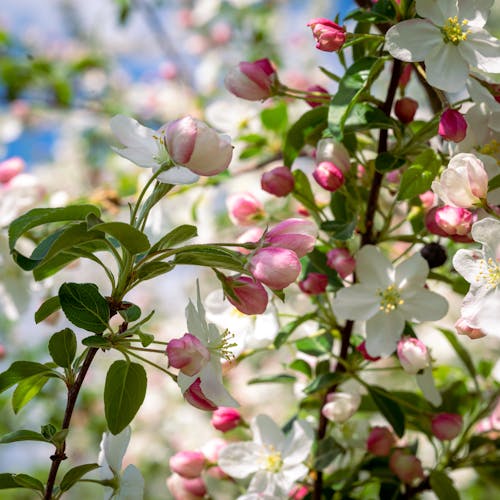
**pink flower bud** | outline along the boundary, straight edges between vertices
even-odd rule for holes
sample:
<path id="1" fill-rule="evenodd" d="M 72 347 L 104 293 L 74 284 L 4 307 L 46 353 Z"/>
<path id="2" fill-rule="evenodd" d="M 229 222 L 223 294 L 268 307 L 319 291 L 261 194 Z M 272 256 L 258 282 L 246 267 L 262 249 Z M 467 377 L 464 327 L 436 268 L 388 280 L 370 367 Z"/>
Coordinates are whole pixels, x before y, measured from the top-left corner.
<path id="1" fill-rule="evenodd" d="M 167 150 L 175 163 L 186 167 L 196 174 L 203 176 L 213 176 L 225 170 L 230 164 L 233 149 L 229 137 L 218 133 L 203 122 L 189 116 L 170 122 L 165 129 Z"/>
<path id="2" fill-rule="evenodd" d="M 328 90 L 323 87 L 319 85 L 310 85 L 306 90 L 308 93 L 305 100 L 309 106 L 313 108 L 321 105 L 325 103 L 323 99 L 330 97 Z M 320 99 L 317 98 L 322 98 Z"/>
<path id="3" fill-rule="evenodd" d="M 407 373 L 416 374 L 429 366 L 429 355 L 426 346 L 419 339 L 408 337 L 403 337 L 398 343 L 397 350 L 397 354 L 400 362 L 403 368 Z"/>
<path id="4" fill-rule="evenodd" d="M 234 224 L 245 226 L 251 225 L 262 217 L 264 213 L 264 208 L 262 204 L 255 196 L 250 193 L 238 193 L 232 195 L 227 198 L 226 203 L 229 217 Z"/>
<path id="5" fill-rule="evenodd" d="M 232 30 L 231 25 L 226 22 L 220 21 L 212 26 L 210 30 L 210 35 L 213 41 L 217 44 L 221 45 L 225 44 L 230 41 L 232 34 Z"/>
<path id="6" fill-rule="evenodd" d="M 463 422 L 462 416 L 458 414 L 445 413 L 441 413 L 434 416 L 431 421 L 431 426 L 432 432 L 439 440 L 444 441 L 452 440 L 458 436 L 462 430 Z"/>
<path id="7" fill-rule="evenodd" d="M 354 258 L 347 249 L 343 248 L 334 248 L 326 253 L 328 267 L 334 269 L 343 280 L 355 271 L 356 262 Z"/>
<path id="8" fill-rule="evenodd" d="M 201 388 L 201 379 L 197 378 L 189 387 L 183 394 L 186 401 L 193 406 L 201 410 L 206 411 L 214 411 L 219 407 L 205 396 Z"/>
<path id="9" fill-rule="evenodd" d="M 320 50 L 330 52 L 338 51 L 343 45 L 346 39 L 346 32 L 345 27 L 343 27 L 326 18 L 314 18 L 306 25 L 312 28 L 313 35 L 317 42 L 316 47 Z"/>
<path id="10" fill-rule="evenodd" d="M 247 230 L 237 238 L 236 243 L 255 243 L 259 241 L 262 237 L 264 233 L 263 229 L 259 227 L 254 227 Z M 252 251 L 242 247 L 237 250 L 244 255 L 248 254 Z"/>
<path id="11" fill-rule="evenodd" d="M 202 477 L 196 477 L 198 478 L 186 479 L 183 478 L 183 486 L 185 491 L 197 497 L 202 498 L 206 495 L 207 491 L 205 483 Z"/>
<path id="12" fill-rule="evenodd" d="M 264 100 L 272 95 L 272 87 L 276 80 L 276 72 L 271 62 L 267 59 L 261 59 L 253 62 L 241 62 L 227 73 L 224 82 L 227 89 L 233 94 L 244 99 L 253 101 Z"/>
<path id="13" fill-rule="evenodd" d="M 177 339 L 173 339 L 169 341 L 166 349 L 166 353 L 169 361 L 169 365 L 180 370 L 184 375 L 192 376 L 200 372 L 202 368 L 206 365 L 210 358 L 210 353 L 207 348 L 203 345 L 197 337 L 191 334 L 187 333 L 182 337 Z"/>
<path id="14" fill-rule="evenodd" d="M 412 65 L 410 64 L 405 64 L 405 65 L 401 74 L 398 84 L 401 89 L 404 89 L 407 85 L 409 83 L 412 71 Z"/>
<path id="15" fill-rule="evenodd" d="M 328 395 L 326 404 L 322 407 L 321 412 L 327 419 L 333 422 L 342 423 L 348 420 L 357 410 L 361 401 L 359 394 L 355 393 L 336 392 Z"/>
<path id="16" fill-rule="evenodd" d="M 202 500 L 205 495 L 196 495 L 188 491 L 185 487 L 185 482 L 188 480 L 176 474 L 172 474 L 167 480 L 166 482 L 168 489 L 173 496 L 174 500 Z"/>
<path id="17" fill-rule="evenodd" d="M 301 290 L 301 291 L 309 295 L 316 295 L 321 294 L 325 292 L 328 284 L 328 276 L 324 274 L 312 272 L 307 275 L 308 276 L 297 284 Z"/>
<path id="18" fill-rule="evenodd" d="M 295 182 L 293 175 L 289 168 L 281 166 L 264 173 L 261 178 L 261 188 L 267 192 L 278 197 L 282 197 L 286 196 L 293 191 Z"/>
<path id="19" fill-rule="evenodd" d="M 472 339 L 476 339 L 484 337 L 485 335 L 482 330 L 471 325 L 467 318 L 462 317 L 457 320 L 454 326 L 459 334 L 465 335 Z"/>
<path id="20" fill-rule="evenodd" d="M 169 465 L 172 471 L 185 478 L 194 478 L 199 476 L 205 467 L 206 461 L 205 457 L 202 452 L 196 451 L 180 451 L 172 456 L 169 461 Z"/>
<path id="21" fill-rule="evenodd" d="M 399 184 L 401 179 L 401 170 L 397 169 L 391 171 L 386 174 L 386 181 L 392 184 Z"/>
<path id="22" fill-rule="evenodd" d="M 466 209 L 447 205 L 433 208 L 426 214 L 425 220 L 425 224 L 428 230 L 433 234 L 444 236 L 464 236 L 470 233 L 474 219 L 473 213 Z"/>
<path id="23" fill-rule="evenodd" d="M 418 458 L 400 449 L 396 449 L 392 454 L 389 461 L 389 467 L 394 474 L 405 484 L 412 484 L 418 479 L 424 479 L 424 474 L 421 462 Z"/>
<path id="24" fill-rule="evenodd" d="M 290 491 L 287 497 L 291 500 L 302 500 L 308 495 L 309 491 L 307 487 L 303 485 L 295 485 Z"/>
<path id="25" fill-rule="evenodd" d="M 222 432 L 226 432 L 235 428 L 238 427 L 241 421 L 241 414 L 237 409 L 229 407 L 219 407 L 212 415 L 211 422 L 212 426 L 217 430 Z"/>
<path id="26" fill-rule="evenodd" d="M 392 432 L 387 427 L 377 426 L 371 430 L 366 443 L 367 450 L 374 455 L 379 456 L 387 456 L 390 454 L 392 447 L 396 444 L 396 440 Z"/>
<path id="27" fill-rule="evenodd" d="M 347 150 L 343 144 L 330 138 L 321 139 L 317 144 L 315 159 L 317 164 L 324 162 L 331 162 L 345 174 L 350 170 L 350 157 Z"/>
<path id="28" fill-rule="evenodd" d="M 232 297 L 229 293 L 226 293 L 226 297 L 232 305 L 242 313 L 250 315 L 262 314 L 266 310 L 268 303 L 268 294 L 262 284 L 250 277 L 246 276 L 242 276 L 240 277 L 228 277 L 224 284 L 224 288 L 229 288 L 236 297 L 236 299 Z"/>
<path id="29" fill-rule="evenodd" d="M 298 218 L 290 218 L 279 223 L 270 230 L 265 237 L 265 242 L 271 246 L 276 247 L 285 248 L 293 251 L 300 258 L 311 252 L 315 244 L 318 231 L 317 227 L 314 222 L 308 219 Z"/>
<path id="30" fill-rule="evenodd" d="M 326 190 L 331 192 L 335 192 L 337 190 L 343 185 L 345 180 L 342 171 L 337 166 L 330 162 L 321 162 L 315 169 L 312 174 L 317 183 Z"/>
<path id="31" fill-rule="evenodd" d="M 366 341 L 364 341 L 356 347 L 356 351 L 360 352 L 364 359 L 368 361 L 377 361 L 381 359 L 381 357 L 380 356 L 374 357 L 369 354 L 366 348 Z"/>
<path id="32" fill-rule="evenodd" d="M 407 124 L 413 121 L 416 112 L 418 108 L 418 102 L 412 98 L 404 97 L 396 101 L 394 111 L 397 117 L 402 123 Z"/>
<path id="33" fill-rule="evenodd" d="M 25 169 L 25 163 L 23 159 L 19 157 L 13 157 L 0 162 L 0 184 L 6 184 Z"/>
<path id="34" fill-rule="evenodd" d="M 301 264 L 295 252 L 285 248 L 267 247 L 258 250 L 252 257 L 249 263 L 249 269 L 255 278 L 263 283 L 272 289 L 280 290 L 286 287 L 296 280 L 301 270 Z"/>
<path id="35" fill-rule="evenodd" d="M 2 344 L 0 344 L 0 360 L 4 359 L 6 356 L 7 352 L 4 345 Z"/>
<path id="36" fill-rule="evenodd" d="M 438 129 L 438 134 L 446 140 L 458 143 L 462 141 L 465 138 L 468 125 L 463 115 L 459 111 L 449 108 L 444 111 L 441 116 Z"/>
<path id="37" fill-rule="evenodd" d="M 429 210 L 434 204 L 436 196 L 435 195 L 431 190 L 429 190 L 419 195 L 420 200 L 422 204 L 423 209 L 425 210 Z"/>

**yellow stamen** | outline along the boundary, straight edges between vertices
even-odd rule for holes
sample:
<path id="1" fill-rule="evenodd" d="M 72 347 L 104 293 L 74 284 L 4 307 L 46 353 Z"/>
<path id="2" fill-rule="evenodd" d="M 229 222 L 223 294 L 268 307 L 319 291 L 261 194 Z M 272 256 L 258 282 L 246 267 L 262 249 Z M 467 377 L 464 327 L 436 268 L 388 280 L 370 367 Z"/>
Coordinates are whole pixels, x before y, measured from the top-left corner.
<path id="1" fill-rule="evenodd" d="M 465 26 L 468 24 L 468 20 L 465 19 L 460 23 L 457 16 L 449 17 L 444 25 L 441 29 L 445 43 L 452 43 L 458 45 L 461 41 L 465 41 L 467 39 L 467 35 L 472 32 L 470 29 L 465 30 Z"/>
<path id="2" fill-rule="evenodd" d="M 400 290 L 393 285 L 389 285 L 385 290 L 380 289 L 376 291 L 381 298 L 381 302 L 379 308 L 382 312 L 389 313 L 395 310 L 400 305 L 404 304 L 404 300 L 402 299 L 400 294 Z"/>
<path id="3" fill-rule="evenodd" d="M 267 446 L 268 453 L 262 457 L 262 468 L 272 473 L 277 473 L 281 470 L 283 466 L 283 462 L 282 457 L 280 452 L 276 450 L 271 444 Z"/>
<path id="4" fill-rule="evenodd" d="M 488 260 L 482 259 L 479 263 L 479 271 L 476 277 L 476 282 L 483 282 L 487 288 L 493 289 L 500 285 L 500 268 L 499 264 L 490 257 Z"/>
<path id="5" fill-rule="evenodd" d="M 215 344 L 210 344 L 208 347 L 209 351 L 211 351 L 217 354 L 228 361 L 230 361 L 234 358 L 234 354 L 231 352 L 231 348 L 235 347 L 237 345 L 235 342 L 231 342 L 234 338 L 236 336 L 227 329 L 225 329 L 221 336 L 219 343 Z"/>

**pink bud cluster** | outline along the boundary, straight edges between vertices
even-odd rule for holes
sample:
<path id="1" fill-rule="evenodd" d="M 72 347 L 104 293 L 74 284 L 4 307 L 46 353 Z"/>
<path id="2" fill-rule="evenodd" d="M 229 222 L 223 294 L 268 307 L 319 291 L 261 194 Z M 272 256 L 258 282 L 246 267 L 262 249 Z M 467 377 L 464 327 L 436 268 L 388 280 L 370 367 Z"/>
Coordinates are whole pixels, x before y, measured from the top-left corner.
<path id="1" fill-rule="evenodd" d="M 472 241 L 470 234 L 472 226 L 476 219 L 476 215 L 468 209 L 449 205 L 431 208 L 427 213 L 425 217 L 425 224 L 428 231 L 433 234 L 448 237 L 458 242 L 468 242 Z"/>
<path id="2" fill-rule="evenodd" d="M 272 96 L 274 85 L 278 82 L 275 68 L 269 59 L 265 58 L 251 62 L 241 62 L 235 67 L 230 70 L 226 76 L 224 82 L 227 89 L 236 96 L 247 100 L 256 101 L 263 100 Z"/>
<path id="3" fill-rule="evenodd" d="M 343 144 L 332 139 L 323 139 L 318 142 L 316 153 L 316 167 L 312 174 L 313 177 L 318 184 L 327 191 L 334 192 L 338 190 L 345 182 L 345 176 L 350 168 L 350 158 L 346 149 Z"/>
<path id="4" fill-rule="evenodd" d="M 346 32 L 345 28 L 330 20 L 325 18 L 314 18 L 307 25 L 312 29 L 313 35 L 316 41 L 316 48 L 323 51 L 330 52 L 334 52 L 340 50 L 345 42 L 346 38 Z"/>
<path id="5" fill-rule="evenodd" d="M 442 113 L 440 120 L 438 130 L 439 135 L 445 139 L 456 143 L 460 142 L 465 138 L 467 130 L 467 122 L 464 117 L 459 111 L 452 109 L 447 109 Z"/>

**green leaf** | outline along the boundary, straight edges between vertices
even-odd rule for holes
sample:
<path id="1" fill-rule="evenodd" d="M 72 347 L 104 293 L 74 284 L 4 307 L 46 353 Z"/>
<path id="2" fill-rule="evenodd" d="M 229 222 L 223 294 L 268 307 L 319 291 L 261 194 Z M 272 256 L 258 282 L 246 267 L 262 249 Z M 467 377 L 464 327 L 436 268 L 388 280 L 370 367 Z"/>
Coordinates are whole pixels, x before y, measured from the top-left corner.
<path id="1" fill-rule="evenodd" d="M 467 350 L 464 348 L 454 332 L 445 329 L 439 328 L 439 329 L 453 348 L 460 359 L 467 369 L 472 378 L 476 380 L 477 374 L 473 361 Z"/>
<path id="2" fill-rule="evenodd" d="M 19 430 L 3 435 L 0 440 L 0 444 L 4 444 L 21 441 L 37 441 L 48 442 L 48 440 L 41 434 L 37 432 L 30 430 Z"/>
<path id="3" fill-rule="evenodd" d="M 314 460 L 314 470 L 323 470 L 329 466 L 337 456 L 339 456 L 344 450 L 342 446 L 332 437 L 329 436 L 318 442 L 317 449 Z"/>
<path id="4" fill-rule="evenodd" d="M 402 175 L 398 197 L 400 200 L 412 198 L 430 189 L 432 182 L 438 174 L 441 165 L 441 161 L 435 152 L 431 149 L 427 149 L 416 157 L 412 164 Z"/>
<path id="5" fill-rule="evenodd" d="M 266 129 L 278 132 L 285 130 L 288 124 L 288 117 L 287 106 L 285 102 L 280 102 L 272 107 L 267 108 L 262 111 L 260 115 L 262 124 Z"/>
<path id="6" fill-rule="evenodd" d="M 13 221 L 9 227 L 9 246 L 12 251 L 18 239 L 26 232 L 35 227 L 54 222 L 65 222 L 70 221 L 85 220 L 88 215 L 92 213 L 96 216 L 100 216 L 100 209 L 92 205 L 73 205 L 68 207 L 58 208 L 35 208 Z"/>
<path id="7" fill-rule="evenodd" d="M 77 342 L 75 333 L 70 328 L 66 328 L 53 334 L 49 341 L 48 347 L 50 355 L 56 364 L 64 368 L 70 368 L 73 360 L 76 354 Z"/>
<path id="8" fill-rule="evenodd" d="M 176 255 L 174 261 L 174 265 L 182 264 L 203 266 L 213 268 L 223 268 L 235 271 L 242 272 L 244 269 L 244 261 L 242 256 L 238 253 L 231 250 L 213 246 L 201 246 L 197 248 L 191 248 L 187 250 L 181 250 Z"/>
<path id="9" fill-rule="evenodd" d="M 325 221 L 321 223 L 321 229 L 327 232 L 332 233 L 332 238 L 337 240 L 344 241 L 349 240 L 352 236 L 356 227 L 357 221 L 358 219 L 354 218 L 348 221 Z"/>
<path id="10" fill-rule="evenodd" d="M 327 259 L 325 253 L 316 248 L 301 260 L 306 264 L 303 268 L 306 276 L 310 272 L 316 272 L 327 275 L 330 289 L 336 291 L 340 289 L 344 286 L 336 271 L 335 271 L 327 265 Z"/>
<path id="11" fill-rule="evenodd" d="M 131 322 L 135 321 L 139 319 L 141 315 L 141 309 L 136 305 L 129 302 L 122 302 L 122 306 L 126 306 L 128 307 L 119 311 L 120 316 L 127 322 Z"/>
<path id="12" fill-rule="evenodd" d="M 89 283 L 85 284 L 73 283 L 64 283 L 59 289 L 59 297 L 62 309 L 68 320 L 76 326 L 95 333 L 101 333 L 107 328 L 110 314 L 108 304 L 105 298 L 100 294 L 96 285 Z"/>
<path id="13" fill-rule="evenodd" d="M 266 375 L 258 377 L 252 379 L 247 382 L 248 385 L 254 384 L 267 383 L 292 383 L 296 381 L 296 377 L 292 375 L 286 374 L 277 374 L 275 375 Z"/>
<path id="14" fill-rule="evenodd" d="M 276 337 L 274 341 L 274 346 L 278 349 L 284 344 L 292 333 L 303 323 L 316 317 L 316 313 L 310 313 L 300 317 L 281 328 Z"/>
<path id="15" fill-rule="evenodd" d="M 141 343 L 143 347 L 146 347 L 151 344 L 154 340 L 154 335 L 146 333 L 143 332 L 139 330 L 137 333 L 140 339 Z"/>
<path id="16" fill-rule="evenodd" d="M 47 377 L 60 377 L 59 373 L 58 373 L 47 366 L 36 362 L 26 361 L 16 361 L 5 371 L 0 374 L 0 393 L 21 381 L 35 375 L 40 375 L 42 374 Z"/>
<path id="17" fill-rule="evenodd" d="M 313 212 L 317 212 L 317 208 L 314 196 L 311 188 L 310 183 L 306 175 L 300 169 L 296 169 L 298 170 L 293 171 L 294 183 L 294 188 L 293 193 L 294 197 L 308 209 Z"/>
<path id="18" fill-rule="evenodd" d="M 446 473 L 440 471 L 434 470 L 430 474 L 429 478 L 431 487 L 434 492 L 439 500 L 460 500 L 460 496 L 454 486 L 452 481 Z"/>
<path id="19" fill-rule="evenodd" d="M 378 155 L 375 161 L 375 169 L 381 173 L 385 173 L 399 168 L 403 166 L 406 162 L 405 158 L 398 157 L 393 154 L 389 152 L 383 152 Z"/>
<path id="20" fill-rule="evenodd" d="M 59 309 L 60 309 L 60 303 L 58 295 L 45 300 L 35 313 L 34 317 L 37 324 L 44 320 L 49 316 Z"/>
<path id="21" fill-rule="evenodd" d="M 147 379 L 145 369 L 139 364 L 122 360 L 118 360 L 113 363 L 107 373 L 104 391 L 104 396 L 105 414 L 108 427 L 112 434 L 118 434 L 131 422 L 142 404 L 146 393 Z"/>
<path id="22" fill-rule="evenodd" d="M 39 491 L 43 493 L 45 490 L 43 483 L 37 479 L 29 475 L 25 474 L 13 474 L 12 477 L 15 482 L 21 487 Z"/>
<path id="23" fill-rule="evenodd" d="M 88 347 L 105 348 L 110 348 L 113 346 L 112 345 L 108 338 L 101 335 L 95 335 L 84 338 L 82 341 L 82 344 Z"/>
<path id="24" fill-rule="evenodd" d="M 390 117 L 386 115 L 383 111 L 371 104 L 362 102 L 354 105 L 344 125 L 344 134 L 346 135 L 352 132 L 358 132 L 371 129 L 385 129 L 396 128 L 398 127 L 398 123 Z"/>
<path id="25" fill-rule="evenodd" d="M 325 354 L 330 354 L 332 347 L 332 338 L 330 334 L 324 334 L 319 336 L 318 336 L 299 339 L 295 344 L 298 350 L 307 354 L 314 356 L 319 356 Z"/>
<path id="26" fill-rule="evenodd" d="M 149 280 L 167 273 L 174 269 L 175 265 L 169 262 L 147 262 L 139 267 L 136 272 L 137 277 L 142 281 Z"/>
<path id="27" fill-rule="evenodd" d="M 345 125 L 354 107 L 358 102 L 365 90 L 368 89 L 373 82 L 378 76 L 383 67 L 385 62 L 385 58 L 365 57 L 358 60 L 351 66 L 347 70 L 339 83 L 339 87 L 330 104 L 328 116 L 328 126 L 330 131 L 336 139 L 342 140 Z"/>
<path id="28" fill-rule="evenodd" d="M 60 491 L 67 491 L 85 475 L 90 472 L 100 467 L 98 463 L 90 463 L 77 466 L 71 469 L 66 473 L 61 481 L 60 486 Z"/>
<path id="29" fill-rule="evenodd" d="M 284 165 L 291 167 L 293 163 L 305 145 L 310 142 L 315 143 L 320 139 L 323 131 L 327 125 L 327 121 L 328 109 L 323 106 L 319 106 L 308 111 L 301 116 L 298 121 L 291 126 L 286 137 L 283 152 L 283 159 Z"/>
<path id="30" fill-rule="evenodd" d="M 20 381 L 14 391 L 12 397 L 12 406 L 13 410 L 16 414 L 28 403 L 35 397 L 36 397 L 48 381 L 48 376 L 38 374 Z"/>
<path id="31" fill-rule="evenodd" d="M 500 174 L 496 175 L 496 176 L 489 180 L 488 187 L 488 192 L 491 192 L 499 188 L 500 188 Z"/>
<path id="32" fill-rule="evenodd" d="M 145 234 L 129 224 L 122 222 L 107 222 L 92 226 L 92 231 L 101 231 L 111 236 L 119 241 L 120 245 L 133 255 L 145 252 L 150 248 L 150 242 Z"/>
<path id="33" fill-rule="evenodd" d="M 12 473 L 0 473 L 0 489 L 7 489 L 20 488 L 24 486 L 19 485 L 12 477 L 16 475 Z"/>
<path id="34" fill-rule="evenodd" d="M 165 249 L 171 248 L 197 236 L 197 227 L 192 225 L 182 225 L 175 228 L 164 236 L 157 242 L 153 245 L 148 253 L 153 253 Z"/>
<path id="35" fill-rule="evenodd" d="M 321 390 L 327 389 L 334 385 L 339 384 L 344 378 L 344 374 L 339 373 L 330 372 L 321 375 L 315 379 L 307 386 L 302 391 L 307 394 L 311 394 L 317 392 Z"/>
<path id="36" fill-rule="evenodd" d="M 297 359 L 290 363 L 289 368 L 304 374 L 305 375 L 309 378 L 312 374 L 312 370 L 310 365 L 304 360 L 300 359 Z"/>
<path id="37" fill-rule="evenodd" d="M 396 434 L 400 437 L 402 437 L 405 431 L 405 416 L 400 407 L 391 397 L 389 392 L 382 388 L 377 386 L 367 386 L 368 391 L 373 401 L 379 410 L 392 426 Z"/>

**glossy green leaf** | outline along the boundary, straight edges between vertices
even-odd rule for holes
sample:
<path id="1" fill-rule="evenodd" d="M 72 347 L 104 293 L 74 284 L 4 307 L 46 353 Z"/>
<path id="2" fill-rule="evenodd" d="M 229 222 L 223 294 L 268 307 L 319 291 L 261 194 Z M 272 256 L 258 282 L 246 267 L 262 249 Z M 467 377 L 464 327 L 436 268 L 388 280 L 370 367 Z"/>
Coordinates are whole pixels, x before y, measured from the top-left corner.
<path id="1" fill-rule="evenodd" d="M 389 152 L 384 152 L 377 155 L 375 162 L 375 168 L 378 172 L 383 173 L 389 172 L 397 169 L 401 167 L 405 164 L 406 160 L 393 154 Z"/>
<path id="2" fill-rule="evenodd" d="M 191 248 L 185 251 L 181 250 L 175 255 L 174 264 L 177 265 L 179 264 L 203 266 L 213 268 L 222 268 L 240 272 L 244 271 L 244 259 L 238 252 L 214 246 L 201 246 L 197 248 Z"/>
<path id="3" fill-rule="evenodd" d="M 411 165 L 405 171 L 402 176 L 398 196 L 400 200 L 412 198 L 429 190 L 433 181 L 436 177 L 439 171 L 441 164 L 441 160 L 433 150 L 428 149 L 416 157 Z"/>
<path id="4" fill-rule="evenodd" d="M 269 130 L 276 132 L 281 132 L 287 128 L 288 122 L 288 115 L 286 102 L 279 101 L 274 105 L 266 108 L 261 111 L 260 115 L 261 121 L 264 127 Z"/>
<path id="5" fill-rule="evenodd" d="M 13 474 L 12 477 L 17 484 L 21 487 L 34 490 L 39 491 L 43 493 L 45 489 L 43 483 L 39 480 L 29 475 L 25 474 Z"/>
<path id="6" fill-rule="evenodd" d="M 21 488 L 24 486 L 19 485 L 12 477 L 16 475 L 12 473 L 0 473 L 0 489 L 6 489 Z"/>
<path id="7" fill-rule="evenodd" d="M 38 395 L 49 379 L 43 374 L 38 374 L 19 381 L 14 391 L 12 397 L 12 406 L 13 410 L 16 414 L 28 403 L 35 397 Z"/>
<path id="8" fill-rule="evenodd" d="M 321 375 L 315 379 L 307 386 L 302 390 L 306 394 L 310 394 L 332 387 L 332 386 L 340 383 L 344 378 L 344 374 L 340 373 L 330 372 Z"/>
<path id="9" fill-rule="evenodd" d="M 129 302 L 122 302 L 123 306 L 129 306 L 125 309 L 121 309 L 119 312 L 120 316 L 127 322 L 131 322 L 135 321 L 139 319 L 141 315 L 141 309 L 136 305 Z"/>
<path id="10" fill-rule="evenodd" d="M 312 374 L 312 370 L 310 365 L 304 360 L 300 359 L 297 359 L 290 363 L 289 368 L 304 374 L 305 375 L 309 378 Z"/>
<path id="11" fill-rule="evenodd" d="M 324 334 L 319 336 L 303 338 L 295 342 L 296 347 L 300 351 L 313 356 L 319 356 L 325 354 L 330 354 L 332 347 L 332 336 L 328 334 Z"/>
<path id="12" fill-rule="evenodd" d="M 51 297 L 42 303 L 42 304 L 35 313 L 34 317 L 37 324 L 44 320 L 60 308 L 60 302 L 58 296 L 53 296 L 55 297 Z"/>
<path id="13" fill-rule="evenodd" d="M 392 426 L 396 434 L 400 437 L 404 436 L 405 428 L 405 416 L 398 403 L 395 402 L 391 397 L 389 392 L 382 388 L 377 386 L 368 386 L 368 391 L 374 403 L 382 414 Z"/>
<path id="14" fill-rule="evenodd" d="M 100 294 L 96 285 L 89 283 L 64 283 L 59 290 L 59 297 L 62 310 L 69 321 L 76 326 L 95 333 L 102 333 L 108 324 L 110 314 L 108 304 L 105 298 Z"/>
<path id="15" fill-rule="evenodd" d="M 157 242 L 153 245 L 148 253 L 153 253 L 165 249 L 174 247 L 184 242 L 197 236 L 197 227 L 192 225 L 182 225 L 175 228 L 164 236 Z"/>
<path id="16" fill-rule="evenodd" d="M 101 335 L 95 335 L 84 338 L 82 341 L 82 344 L 88 347 L 103 348 L 110 348 L 112 345 L 108 338 L 104 337 Z"/>
<path id="17" fill-rule="evenodd" d="M 74 467 L 66 473 L 61 481 L 60 486 L 61 491 L 67 491 L 85 475 L 90 472 L 100 467 L 98 463 L 88 463 L 90 464 L 85 464 Z"/>
<path id="18" fill-rule="evenodd" d="M 349 115 L 344 124 L 344 133 L 345 135 L 352 132 L 358 132 L 371 129 L 384 129 L 397 128 L 398 124 L 395 120 L 388 116 L 380 109 L 372 104 L 363 102 L 355 105 L 352 108 Z"/>
<path id="19" fill-rule="evenodd" d="M 306 175 L 299 169 L 293 171 L 294 181 L 294 185 L 293 196 L 308 209 L 313 212 L 317 211 L 316 201 L 311 188 L 310 183 Z"/>
<path id="20" fill-rule="evenodd" d="M 19 430 L 3 435 L 0 439 L 0 444 L 4 444 L 21 441 L 37 441 L 48 442 L 46 438 L 41 434 L 37 432 L 30 430 Z"/>
<path id="21" fill-rule="evenodd" d="M 253 378 L 247 382 L 248 385 L 266 383 L 292 383 L 296 381 L 296 377 L 292 375 L 286 374 L 276 374 L 274 375 L 266 375 Z"/>
<path id="22" fill-rule="evenodd" d="M 140 339 L 141 343 L 143 347 L 146 347 L 151 344 L 154 340 L 154 335 L 147 333 L 145 333 L 139 330 L 137 333 Z"/>
<path id="23" fill-rule="evenodd" d="M 40 375 L 42 374 L 47 377 L 59 377 L 60 375 L 46 365 L 35 362 L 27 361 L 16 361 L 5 371 L 0 374 L 0 393 L 21 381 L 35 375 Z"/>
<path id="24" fill-rule="evenodd" d="M 434 493 L 435 493 L 439 500 L 460 500 L 460 496 L 454 486 L 452 481 L 448 475 L 441 471 L 433 470 L 430 474 L 429 478 L 431 487 Z"/>
<path id="25" fill-rule="evenodd" d="M 353 236 L 355 228 L 356 228 L 357 220 L 358 219 L 354 218 L 348 221 L 324 221 L 321 225 L 321 230 L 331 233 L 332 238 L 337 240 L 344 241 L 349 240 Z"/>
<path id="26" fill-rule="evenodd" d="M 136 273 L 138 280 L 145 281 L 165 274 L 169 272 L 174 269 L 175 265 L 169 262 L 146 262 L 137 269 Z"/>
<path id="27" fill-rule="evenodd" d="M 92 231 L 101 231 L 111 236 L 117 240 L 123 248 L 132 254 L 136 254 L 146 252 L 150 247 L 149 240 L 145 234 L 129 224 L 122 222 L 107 222 L 92 226 Z"/>
<path id="28" fill-rule="evenodd" d="M 113 363 L 107 373 L 104 391 L 104 398 L 105 414 L 108 427 L 112 434 L 118 434 L 131 422 L 142 404 L 146 393 L 147 381 L 146 373 L 142 365 L 124 360 L 118 360 Z"/>
<path id="29" fill-rule="evenodd" d="M 56 364 L 64 368 L 70 368 L 73 360 L 76 354 L 77 345 L 77 341 L 75 333 L 70 328 L 66 328 L 53 334 L 50 339 L 48 345 L 49 353 Z"/>

